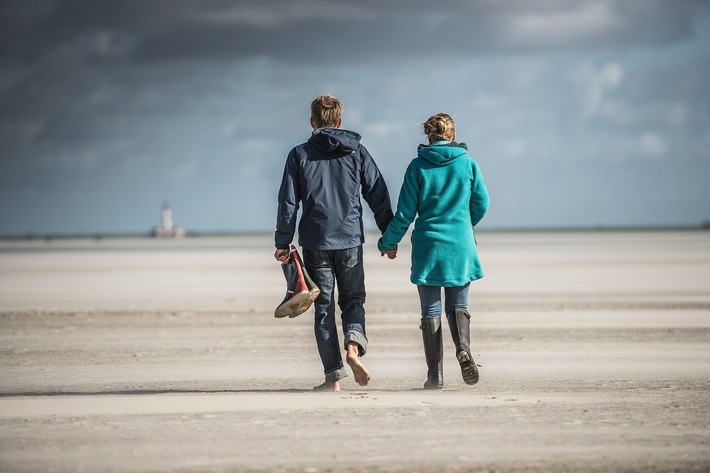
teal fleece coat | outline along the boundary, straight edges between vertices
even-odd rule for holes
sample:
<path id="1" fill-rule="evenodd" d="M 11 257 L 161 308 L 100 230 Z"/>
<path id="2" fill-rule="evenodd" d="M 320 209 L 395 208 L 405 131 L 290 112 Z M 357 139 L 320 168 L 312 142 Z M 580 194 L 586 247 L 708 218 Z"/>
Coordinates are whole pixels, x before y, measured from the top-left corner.
<path id="1" fill-rule="evenodd" d="M 478 165 L 467 153 L 467 147 L 464 143 L 448 142 L 436 142 L 430 145 L 419 145 L 418 157 L 411 161 L 406 171 L 399 196 L 396 214 L 378 243 L 378 249 L 382 252 L 394 249 L 401 240 L 416 216 L 415 228 L 412 233 L 411 282 L 418 285 L 449 287 L 461 286 L 483 277 L 483 273 L 478 256 L 474 234 L 474 228 L 487 212 L 489 204 L 489 197 Z"/>

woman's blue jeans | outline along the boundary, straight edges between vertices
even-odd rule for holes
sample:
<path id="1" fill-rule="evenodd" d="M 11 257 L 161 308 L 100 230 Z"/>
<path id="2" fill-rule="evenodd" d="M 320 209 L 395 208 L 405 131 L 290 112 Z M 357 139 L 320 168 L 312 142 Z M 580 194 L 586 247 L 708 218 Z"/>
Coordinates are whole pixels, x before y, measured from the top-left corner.
<path id="1" fill-rule="evenodd" d="M 422 317 L 441 317 L 442 311 L 442 306 L 441 297 L 442 287 L 436 286 L 417 285 L 419 293 Z M 456 308 L 467 308 L 468 302 L 468 295 L 470 283 L 465 284 L 467 285 L 455 287 L 444 287 L 445 307 L 445 312 L 447 314 Z"/>
<path id="2" fill-rule="evenodd" d="M 367 350 L 367 341 L 365 327 L 365 315 L 364 304 L 366 295 L 364 282 L 363 253 L 362 245 L 354 248 L 338 250 L 303 250 L 304 264 L 311 278 L 320 289 L 320 296 L 314 301 L 315 313 L 314 331 L 318 350 L 324 369 L 326 381 L 335 381 L 348 376 L 343 364 L 336 325 L 334 291 L 337 283 L 338 298 L 337 302 L 340 308 L 345 350 L 350 341 L 359 344 L 359 353 L 362 357 Z"/>

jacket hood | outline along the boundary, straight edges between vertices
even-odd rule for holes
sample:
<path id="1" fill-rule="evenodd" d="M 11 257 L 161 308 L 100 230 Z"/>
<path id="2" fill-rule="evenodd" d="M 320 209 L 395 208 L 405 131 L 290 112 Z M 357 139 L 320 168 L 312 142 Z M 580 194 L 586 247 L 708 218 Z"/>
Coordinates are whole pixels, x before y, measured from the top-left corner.
<path id="1" fill-rule="evenodd" d="M 324 152 L 329 152 L 340 151 L 349 153 L 358 149 L 361 136 L 357 133 L 348 130 L 333 128 L 321 128 L 312 133 L 308 141 L 320 150 Z"/>
<path id="2" fill-rule="evenodd" d="M 449 164 L 459 157 L 466 155 L 467 151 L 467 146 L 465 143 L 445 142 L 444 143 L 427 145 L 423 144 L 419 145 L 417 152 L 419 156 L 436 165 L 444 166 Z"/>

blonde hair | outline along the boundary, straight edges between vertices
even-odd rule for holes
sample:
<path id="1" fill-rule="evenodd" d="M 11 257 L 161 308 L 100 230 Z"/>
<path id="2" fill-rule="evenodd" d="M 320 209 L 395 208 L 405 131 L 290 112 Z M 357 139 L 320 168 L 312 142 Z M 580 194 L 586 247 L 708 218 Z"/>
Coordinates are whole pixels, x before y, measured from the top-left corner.
<path id="1" fill-rule="evenodd" d="M 427 136 L 430 143 L 441 140 L 453 141 L 455 134 L 455 124 L 453 119 L 448 114 L 442 113 L 438 113 L 431 116 L 423 125 L 424 132 Z"/>
<path id="2" fill-rule="evenodd" d="M 329 94 L 325 94 L 317 97 L 311 102 L 311 117 L 313 120 L 316 128 L 330 127 L 332 128 L 337 127 L 340 119 L 344 110 L 344 105 L 339 99 L 334 96 Z"/>

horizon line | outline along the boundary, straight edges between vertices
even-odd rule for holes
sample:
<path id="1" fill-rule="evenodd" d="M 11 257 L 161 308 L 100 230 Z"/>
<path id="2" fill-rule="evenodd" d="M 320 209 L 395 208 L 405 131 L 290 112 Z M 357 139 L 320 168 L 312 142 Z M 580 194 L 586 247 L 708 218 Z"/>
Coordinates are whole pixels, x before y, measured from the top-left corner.
<path id="1" fill-rule="evenodd" d="M 212 231 L 186 231 L 183 237 L 157 237 L 149 232 L 33 232 L 29 231 L 22 234 L 0 234 L 0 240 L 40 240 L 63 239 L 97 239 L 130 238 L 171 239 L 209 237 L 248 236 L 263 236 L 272 235 L 274 231 L 263 231 L 249 230 L 245 231 L 231 230 L 216 230 Z M 532 232 L 536 233 L 557 232 L 607 232 L 630 231 L 669 231 L 710 230 L 710 220 L 700 224 L 674 225 L 607 225 L 523 227 L 504 227 L 480 228 L 476 229 L 476 233 L 519 233 Z M 377 234 L 376 230 L 369 231 L 365 230 L 365 234 Z"/>

